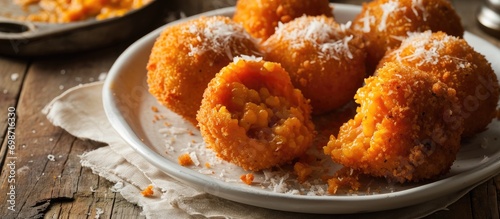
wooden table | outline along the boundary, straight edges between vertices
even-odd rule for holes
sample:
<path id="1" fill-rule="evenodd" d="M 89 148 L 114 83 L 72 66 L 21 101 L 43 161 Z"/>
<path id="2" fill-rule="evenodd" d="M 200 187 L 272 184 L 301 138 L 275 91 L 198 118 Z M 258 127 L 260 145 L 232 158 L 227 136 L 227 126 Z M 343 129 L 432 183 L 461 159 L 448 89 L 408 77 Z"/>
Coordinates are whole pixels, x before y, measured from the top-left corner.
<path id="1" fill-rule="evenodd" d="M 141 209 L 133 204 L 129 203 L 118 193 L 111 192 L 110 188 L 113 184 L 94 174 L 89 169 L 81 167 L 78 156 L 85 152 L 101 147 L 99 143 L 77 139 L 61 129 L 50 124 L 41 112 L 42 108 L 51 100 L 67 89 L 80 84 L 98 80 L 100 75 L 108 71 L 115 60 L 132 41 L 104 48 L 77 54 L 32 58 L 22 58 L 0 57 L 0 122 L 0 138 L 2 145 L 0 152 L 1 175 L 0 202 L 0 218 L 94 218 L 97 207 L 104 211 L 100 218 L 140 218 Z M 439 211 L 428 218 L 499 218 L 499 210 L 500 174 L 479 186 L 449 207 L 449 211 Z M 482 37 L 493 44 L 500 46 L 500 40 L 491 37 L 480 31 L 473 17 L 481 1 L 455 0 L 454 4 L 461 17 L 466 30 Z M 216 4 L 205 3 L 193 10 L 201 10 L 234 4 L 234 1 L 221 1 Z M 10 192 L 15 191 L 15 212 L 8 209 L 10 205 L 6 200 Z M 15 135 L 15 148 L 8 149 L 8 139 Z M 13 114 L 8 113 L 16 114 L 16 123 L 9 124 L 4 122 Z M 8 180 L 16 180 L 15 189 L 8 188 Z M 363 1 L 356 0 L 337 1 L 337 2 L 359 4 Z M 49 160 L 51 154 L 55 157 L 55 162 Z M 190 6 L 181 5 L 185 10 Z M 15 162 L 15 168 L 10 164 Z M 195 1 L 186 1 L 190 4 Z M 17 171 L 12 172 L 11 167 Z"/>

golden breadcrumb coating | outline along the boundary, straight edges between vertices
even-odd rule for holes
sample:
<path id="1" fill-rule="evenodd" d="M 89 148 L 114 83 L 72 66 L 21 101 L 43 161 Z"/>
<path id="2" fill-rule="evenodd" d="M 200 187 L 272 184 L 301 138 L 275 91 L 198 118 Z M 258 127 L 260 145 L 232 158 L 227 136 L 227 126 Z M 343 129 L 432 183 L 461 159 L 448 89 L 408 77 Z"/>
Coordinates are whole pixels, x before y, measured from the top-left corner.
<path id="1" fill-rule="evenodd" d="M 387 54 L 381 61 L 380 67 L 386 62 L 396 62 L 405 65 L 415 67 L 421 70 L 435 75 L 442 82 L 455 89 L 462 108 L 462 114 L 465 119 L 465 129 L 463 135 L 465 137 L 469 137 L 479 132 L 483 131 L 495 116 L 497 104 L 499 99 L 499 89 L 498 80 L 490 64 L 483 55 L 477 52 L 463 39 L 451 36 L 442 32 L 432 33 L 426 30 L 426 32 L 412 34 L 409 38 L 404 40 L 399 48 Z"/>
<path id="2" fill-rule="evenodd" d="M 213 149 L 220 158 L 233 163 L 247 170 L 256 171 L 291 162 L 295 158 L 303 154 L 312 143 L 315 132 L 311 117 L 311 107 L 299 90 L 293 88 L 287 72 L 277 63 L 267 62 L 258 59 L 240 58 L 221 70 L 209 84 L 204 93 L 202 103 L 197 117 L 202 135 L 209 148 Z"/>
<path id="3" fill-rule="evenodd" d="M 209 82 L 221 68 L 229 64 L 234 57 L 241 55 L 256 55 L 260 54 L 253 38 L 244 30 L 242 26 L 233 22 L 230 18 L 219 16 L 203 17 L 166 27 L 153 46 L 147 67 L 149 91 L 154 96 L 164 105 L 194 124 L 196 124 L 196 113 L 200 106 L 203 92 Z"/>
<path id="4" fill-rule="evenodd" d="M 340 190 L 348 190 L 350 194 L 356 191 L 357 191 L 361 188 L 360 175 L 361 175 L 359 171 L 355 171 L 354 169 L 344 167 L 335 172 L 334 176 L 328 179 L 327 181 L 328 185 L 328 189 L 327 190 L 329 194 L 336 194 Z"/>
<path id="5" fill-rule="evenodd" d="M 412 32 L 420 32 L 428 30 L 437 31 L 442 31 L 454 36 L 463 37 L 464 30 L 461 24 L 460 18 L 448 0 L 375 0 L 368 3 L 363 4 L 361 13 L 353 20 L 353 29 L 359 32 L 363 37 L 365 41 L 368 53 L 367 60 L 367 68 L 369 75 L 373 72 L 379 61 L 388 49 L 394 48 L 398 47 L 402 39 Z"/>
<path id="6" fill-rule="evenodd" d="M 338 24 L 333 18 L 322 16 L 303 16 L 288 23 L 279 26 L 274 34 L 261 45 L 266 60 L 280 63 L 289 73 L 294 87 L 300 89 L 306 98 L 310 99 L 314 114 L 321 114 L 343 106 L 352 99 L 356 91 L 362 84 L 365 74 L 365 63 L 366 54 L 361 37 L 354 34 L 347 26 Z"/>
<path id="7" fill-rule="evenodd" d="M 235 13 L 232 19 L 237 22 L 242 23 L 246 30 L 254 37 L 264 40 L 273 34 L 279 23 L 286 23 L 294 19 L 303 15 L 325 15 L 331 17 L 333 16 L 332 9 L 329 5 L 329 0 L 261 0 L 257 1 L 253 0 L 238 0 Z"/>
<path id="8" fill-rule="evenodd" d="M 440 82 L 432 75 L 407 66 L 401 66 L 394 63 L 387 63 L 383 67 L 377 70 L 377 75 L 365 80 L 366 85 L 358 90 L 355 99 L 359 106 L 355 117 L 342 126 L 337 137 L 331 136 L 328 144 L 324 148 L 325 154 L 330 155 L 334 161 L 365 174 L 381 177 L 400 182 L 417 181 L 435 178 L 448 172 L 460 147 L 460 137 L 463 130 L 463 119 L 460 115 L 460 108 L 455 90 Z"/>

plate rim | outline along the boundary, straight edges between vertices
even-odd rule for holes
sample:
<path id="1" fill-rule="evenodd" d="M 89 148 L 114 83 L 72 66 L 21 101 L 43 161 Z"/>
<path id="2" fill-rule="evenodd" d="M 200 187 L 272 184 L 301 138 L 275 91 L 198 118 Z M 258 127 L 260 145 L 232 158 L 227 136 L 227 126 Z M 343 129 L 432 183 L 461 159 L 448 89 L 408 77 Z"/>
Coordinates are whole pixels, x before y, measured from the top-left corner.
<path id="1" fill-rule="evenodd" d="M 307 213 L 353 213 L 381 211 L 405 207 L 417 204 L 460 191 L 485 180 L 500 172 L 500 158 L 466 171 L 432 182 L 397 192 L 360 196 L 334 196 L 330 195 L 320 196 L 293 195 L 240 187 L 215 179 L 174 163 L 160 155 L 145 144 L 141 140 L 133 131 L 125 119 L 116 115 L 121 115 L 117 105 L 114 101 L 113 83 L 118 77 L 123 66 L 129 58 L 134 56 L 134 52 L 146 44 L 157 38 L 167 25 L 171 25 L 204 16 L 209 16 L 234 13 L 235 7 L 226 7 L 188 17 L 172 22 L 160 27 L 141 38 L 134 43 L 121 54 L 112 66 L 104 83 L 102 95 L 105 114 L 112 126 L 129 145 L 152 164 L 166 174 L 182 182 L 216 196 L 242 203 L 271 209 Z M 346 4 L 333 3 L 334 10 L 360 10 L 361 6 Z M 383 207 L 360 210 L 360 206 L 365 209 L 370 208 L 366 205 L 382 199 L 386 202 Z M 271 205 L 278 201 L 287 203 L 287 208 Z M 492 44 L 473 34 L 466 32 L 466 35 L 475 37 L 488 45 Z M 465 183 L 459 179 L 464 177 L 473 178 Z M 265 202 L 256 200 L 265 196 Z"/>

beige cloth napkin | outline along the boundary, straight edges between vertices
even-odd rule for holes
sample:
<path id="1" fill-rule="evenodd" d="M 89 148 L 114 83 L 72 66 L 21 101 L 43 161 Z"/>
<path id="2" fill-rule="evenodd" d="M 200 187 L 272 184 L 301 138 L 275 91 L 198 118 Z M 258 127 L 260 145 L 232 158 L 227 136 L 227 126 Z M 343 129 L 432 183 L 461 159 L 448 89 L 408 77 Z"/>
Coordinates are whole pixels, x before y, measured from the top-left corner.
<path id="1" fill-rule="evenodd" d="M 108 121 L 103 110 L 101 93 L 103 82 L 96 82 L 71 88 L 50 102 L 43 110 L 50 122 L 64 129 L 71 134 L 79 138 L 92 140 L 106 143 L 109 145 L 81 154 L 81 166 L 91 168 L 93 172 L 116 184 L 111 189 L 122 194 L 124 198 L 130 202 L 142 207 L 142 214 L 149 218 L 176 218 L 186 218 L 190 217 L 201 218 L 315 218 L 332 217 L 327 215 L 304 214 L 271 210 L 242 204 L 216 197 L 190 187 L 179 182 L 157 169 L 138 154 L 117 134 Z M 337 215 L 338 218 L 416 218 L 425 216 L 439 210 L 445 210 L 447 206 L 456 201 L 473 188 L 469 188 L 457 193 L 418 205 L 394 210 L 364 214 L 346 215 Z M 140 192 L 149 185 L 154 185 L 154 195 L 150 197 L 143 197 Z"/>

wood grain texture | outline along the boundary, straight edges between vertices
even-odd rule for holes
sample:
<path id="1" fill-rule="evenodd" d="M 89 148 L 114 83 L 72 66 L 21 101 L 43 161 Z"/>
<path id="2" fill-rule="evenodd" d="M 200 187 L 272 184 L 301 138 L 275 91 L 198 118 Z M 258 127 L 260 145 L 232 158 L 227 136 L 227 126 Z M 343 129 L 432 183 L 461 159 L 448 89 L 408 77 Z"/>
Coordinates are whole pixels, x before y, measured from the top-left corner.
<path id="1" fill-rule="evenodd" d="M 456 202 L 448 207 L 446 210 L 438 211 L 435 213 L 431 215 L 426 217 L 426 219 L 433 219 L 454 218 L 473 218 L 472 215 L 471 202 L 469 193 L 461 198 Z"/>
<path id="2" fill-rule="evenodd" d="M 128 212 L 129 210 L 114 209 L 113 205 L 117 199 L 124 199 L 109 191 L 110 183 L 93 174 L 87 169 L 81 168 L 79 156 L 86 151 L 90 151 L 103 145 L 95 142 L 77 139 L 58 127 L 52 126 L 41 112 L 44 106 L 65 90 L 79 84 L 97 81 L 101 73 L 107 72 L 125 46 L 121 46 L 86 53 L 79 55 L 46 58 L 33 61 L 26 73 L 21 75 L 18 81 L 23 81 L 23 86 L 17 85 L 18 89 L 23 88 L 19 95 L 13 96 L 10 104 L 14 104 L 18 100 L 17 108 L 16 139 L 17 144 L 15 161 L 17 173 L 15 177 L 16 207 L 15 212 L 9 211 L 4 202 L 1 202 L 0 215 L 5 215 L 9 218 L 41 218 L 48 212 L 57 218 L 72 217 L 76 215 L 94 217 L 97 208 L 102 210 L 101 218 L 112 215 L 113 210 L 120 212 Z M 2 171 L 1 177 L 2 183 L 0 194 L 6 194 L 9 190 L 7 180 L 9 175 L 8 171 Z M 12 64 L 12 68 L 23 70 L 23 64 L 18 65 L 7 59 L 2 60 Z M 7 170 L 8 168 L 5 163 L 1 170 Z M 129 205 L 127 209 L 136 209 Z M 10 88 L 14 94 L 16 89 Z M 132 212 L 138 213 L 139 209 Z M 94 193 L 91 188 L 95 189 Z"/>
<path id="3" fill-rule="evenodd" d="M 29 61 L 26 61 L 18 59 L 12 59 L 6 58 L 4 59 L 0 59 L 0 121 L 7 121 L 9 107 L 16 108 L 19 96 L 26 71 L 29 65 Z M 0 165 L 3 165 L 7 156 L 7 142 L 3 140 L 7 134 L 8 122 L 0 122 L 0 144 L 2 144 L 0 151 Z"/>

